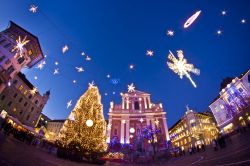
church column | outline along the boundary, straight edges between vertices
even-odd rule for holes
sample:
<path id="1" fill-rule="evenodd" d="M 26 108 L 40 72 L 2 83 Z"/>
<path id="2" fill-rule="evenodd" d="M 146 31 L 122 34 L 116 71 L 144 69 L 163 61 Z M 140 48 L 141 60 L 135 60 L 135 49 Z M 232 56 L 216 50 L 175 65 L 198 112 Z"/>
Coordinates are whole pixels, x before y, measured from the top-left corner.
<path id="1" fill-rule="evenodd" d="M 123 96 L 122 98 L 122 109 L 124 109 L 125 105 L 125 101 Z"/>
<path id="2" fill-rule="evenodd" d="M 130 143 L 129 139 L 130 139 L 129 135 L 130 123 L 129 119 L 127 117 L 126 122 L 126 138 L 125 136 L 126 140 L 126 143 Z"/>
<path id="3" fill-rule="evenodd" d="M 155 119 L 153 118 L 151 118 L 151 123 L 153 131 L 155 128 Z"/>
<path id="4" fill-rule="evenodd" d="M 149 108 L 148 107 L 147 102 L 145 97 L 143 97 L 144 105 L 145 109 Z"/>
<path id="5" fill-rule="evenodd" d="M 125 126 L 124 121 L 122 117 L 121 122 L 121 129 L 120 142 L 122 144 L 124 144 L 124 124 Z"/>
<path id="6" fill-rule="evenodd" d="M 110 143 L 111 134 L 112 124 L 112 117 L 109 117 L 109 120 L 107 130 L 107 141 L 105 142 Z"/>
<path id="7" fill-rule="evenodd" d="M 150 118 L 146 116 L 146 123 L 148 127 L 150 124 Z"/>
<path id="8" fill-rule="evenodd" d="M 167 119 L 165 117 L 163 118 L 163 125 L 164 125 L 165 135 L 166 136 L 166 140 L 169 141 L 171 139 L 169 138 L 168 126 L 167 126 Z M 164 116 L 164 115 L 163 115 Z"/>

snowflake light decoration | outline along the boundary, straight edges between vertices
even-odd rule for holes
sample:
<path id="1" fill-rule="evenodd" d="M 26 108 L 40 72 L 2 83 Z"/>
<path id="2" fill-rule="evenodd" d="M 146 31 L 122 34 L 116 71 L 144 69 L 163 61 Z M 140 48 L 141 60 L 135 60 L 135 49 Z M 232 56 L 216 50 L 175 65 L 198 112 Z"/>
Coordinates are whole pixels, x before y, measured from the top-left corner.
<path id="1" fill-rule="evenodd" d="M 59 74 L 59 69 L 57 69 L 59 68 L 55 69 L 53 74 L 55 74 L 53 75 Z"/>
<path id="2" fill-rule="evenodd" d="M 90 61 L 91 59 L 91 57 L 87 56 L 86 55 L 86 59 L 85 57 L 86 61 Z"/>
<path id="3" fill-rule="evenodd" d="M 67 45 L 66 45 L 62 47 L 62 52 L 63 54 L 69 50 L 67 49 L 69 49 Z"/>
<path id="4" fill-rule="evenodd" d="M 38 6 L 32 5 L 31 5 L 29 9 L 30 12 L 35 13 L 37 12 Z"/>
<path id="5" fill-rule="evenodd" d="M 74 68 L 78 71 L 76 72 L 84 72 L 84 71 L 83 67 L 76 67 Z"/>
<path id="6" fill-rule="evenodd" d="M 174 31 L 170 30 L 167 31 L 167 36 L 174 36 Z"/>
<path id="7" fill-rule="evenodd" d="M 135 87 L 133 83 L 129 85 L 128 86 L 128 92 L 134 92 L 135 91 Z"/>
<path id="8" fill-rule="evenodd" d="M 26 35 L 22 41 L 20 35 L 16 41 L 16 44 L 12 50 L 12 52 L 17 51 L 22 57 L 22 55 L 24 48 L 23 47 L 30 41 L 25 39 L 28 37 Z"/>
<path id="9" fill-rule="evenodd" d="M 29 90 L 30 94 L 34 96 L 38 91 L 39 90 L 35 87 L 34 86 L 32 90 Z"/>
<path id="10" fill-rule="evenodd" d="M 198 75 L 200 74 L 200 70 L 196 68 L 195 69 L 193 64 L 188 64 L 186 59 L 184 57 L 182 49 L 177 51 L 178 59 L 175 57 L 171 51 L 169 51 L 168 60 L 169 58 L 170 62 L 167 62 L 168 67 L 175 73 L 179 75 L 181 79 L 185 76 L 187 77 L 195 88 L 197 87 L 195 83 L 192 79 L 190 75 L 190 73 L 194 73 L 194 74 Z"/>
<path id="11" fill-rule="evenodd" d="M 40 69 L 41 70 L 45 67 L 43 66 L 47 63 L 44 61 L 43 61 L 39 63 L 36 68 Z"/>
<path id="12" fill-rule="evenodd" d="M 154 53 L 152 50 L 147 50 L 146 53 L 146 55 L 151 57 L 152 55 L 153 57 Z"/>
<path id="13" fill-rule="evenodd" d="M 67 101 L 67 109 L 72 106 L 72 101 L 71 99 L 68 103 Z"/>

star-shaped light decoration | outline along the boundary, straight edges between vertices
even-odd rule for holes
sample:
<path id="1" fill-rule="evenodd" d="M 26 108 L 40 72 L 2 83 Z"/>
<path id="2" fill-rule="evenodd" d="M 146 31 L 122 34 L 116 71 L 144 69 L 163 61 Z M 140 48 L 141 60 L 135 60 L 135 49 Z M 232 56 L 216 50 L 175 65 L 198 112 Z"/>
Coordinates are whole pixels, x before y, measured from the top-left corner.
<path id="1" fill-rule="evenodd" d="M 128 84 L 128 92 L 134 92 L 135 91 L 135 87 L 133 83 L 132 82 L 129 86 Z"/>
<path id="2" fill-rule="evenodd" d="M 31 5 L 29 9 L 30 12 L 35 13 L 37 12 L 38 6 L 32 5 Z"/>
<path id="3" fill-rule="evenodd" d="M 152 56 L 154 55 L 154 52 L 151 50 L 147 50 L 146 55 L 151 57 Z"/>
<path id="4" fill-rule="evenodd" d="M 90 61 L 91 59 L 91 57 L 87 56 L 86 57 L 86 61 Z"/>
<path id="5" fill-rule="evenodd" d="M 74 68 L 78 71 L 76 72 L 84 72 L 84 71 L 83 67 L 76 67 Z"/>
<path id="6" fill-rule="evenodd" d="M 63 53 L 67 52 L 69 48 L 68 47 L 67 45 L 66 45 L 62 47 L 62 53 Z"/>
<path id="7" fill-rule="evenodd" d="M 26 35 L 22 41 L 20 35 L 16 41 L 16 44 L 12 50 L 12 52 L 17 51 L 17 53 L 19 53 L 22 57 L 23 53 L 24 47 L 28 42 L 29 44 L 29 40 L 26 40 L 27 36 Z"/>
<path id="8" fill-rule="evenodd" d="M 144 121 L 143 118 L 140 118 L 139 122 L 140 121 L 142 123 Z"/>
<path id="9" fill-rule="evenodd" d="M 181 79 L 185 76 L 188 78 L 195 88 L 197 87 L 195 83 L 192 79 L 190 75 L 190 73 L 194 73 L 194 74 L 198 75 L 200 74 L 200 70 L 196 68 L 195 69 L 193 64 L 188 64 L 186 59 L 184 57 L 182 49 L 177 51 L 178 59 L 175 57 L 171 51 L 169 51 L 168 60 L 169 58 L 170 62 L 167 62 L 168 67 L 175 73 L 179 75 Z"/>
<path id="10" fill-rule="evenodd" d="M 72 100 L 71 100 L 67 102 L 67 109 L 72 106 Z"/>
<path id="11" fill-rule="evenodd" d="M 167 36 L 174 36 L 174 31 L 172 30 L 168 30 L 167 32 Z"/>
<path id="12" fill-rule="evenodd" d="M 34 96 L 38 91 L 39 90 L 35 87 L 34 86 L 32 90 L 29 90 L 30 94 Z"/>
<path id="13" fill-rule="evenodd" d="M 55 70 L 54 68 L 54 74 L 53 72 L 54 75 L 59 74 L 59 69 L 57 67 Z"/>
<path id="14" fill-rule="evenodd" d="M 46 63 L 47 62 L 43 61 L 39 63 L 36 68 L 40 69 L 41 70 L 42 70 L 44 66 Z"/>

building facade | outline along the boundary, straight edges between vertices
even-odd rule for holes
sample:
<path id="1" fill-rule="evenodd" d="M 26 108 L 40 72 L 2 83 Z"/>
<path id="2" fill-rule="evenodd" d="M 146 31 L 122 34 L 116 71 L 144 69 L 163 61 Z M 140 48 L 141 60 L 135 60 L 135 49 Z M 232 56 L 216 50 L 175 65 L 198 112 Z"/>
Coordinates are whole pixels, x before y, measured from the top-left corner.
<path id="1" fill-rule="evenodd" d="M 187 110 L 184 116 L 175 124 L 169 129 L 170 138 L 173 146 L 181 148 L 182 150 L 186 150 L 189 148 L 196 147 L 202 145 L 202 144 L 207 145 L 211 143 L 213 139 L 216 139 L 219 133 L 214 120 L 212 116 L 207 113 L 194 112 L 194 111 L 187 108 Z"/>
<path id="2" fill-rule="evenodd" d="M 38 128 L 44 127 L 47 128 L 48 122 L 52 120 L 47 116 L 45 114 L 41 113 L 38 119 L 36 126 Z"/>
<path id="3" fill-rule="evenodd" d="M 64 123 L 66 119 L 62 119 L 60 120 L 52 120 L 48 122 L 47 128 L 47 132 L 48 136 L 47 139 L 55 141 L 59 135 L 59 133 L 64 124 Z"/>
<path id="4" fill-rule="evenodd" d="M 38 90 L 36 90 L 34 86 L 28 81 L 24 74 L 23 74 L 19 72 L 13 79 L 13 83 L 5 88 L 0 95 L 0 106 L 1 110 L 5 110 L 10 115 L 16 118 L 23 124 L 33 127 L 35 127 L 39 119 L 39 117 L 43 109 L 49 98 L 50 93 L 48 90 L 45 94 L 41 95 Z"/>
<path id="5" fill-rule="evenodd" d="M 150 94 L 136 90 L 132 83 L 127 93 L 121 93 L 122 103 L 117 105 L 112 102 L 110 103 L 110 107 L 108 115 L 109 117 L 108 121 L 107 134 L 107 142 L 110 143 L 112 139 L 118 139 L 121 144 L 127 144 L 131 143 L 132 139 L 137 138 L 141 138 L 142 132 L 143 129 L 148 126 L 152 126 L 153 130 L 154 128 L 160 129 L 161 133 L 158 137 L 158 141 L 165 142 L 169 140 L 169 136 L 166 116 L 166 112 L 163 111 L 163 107 L 161 103 L 155 104 L 151 102 Z"/>
<path id="6" fill-rule="evenodd" d="M 211 103 L 209 107 L 212 111 L 217 123 L 217 124 L 221 131 L 227 133 L 239 128 L 239 127 L 243 127 L 250 123 L 250 70 L 248 70 L 248 71 L 238 77 L 224 79 L 221 85 L 221 90 L 218 97 Z"/>
<path id="7" fill-rule="evenodd" d="M 14 77 L 20 72 L 22 68 L 26 67 L 30 68 L 44 58 L 44 56 L 41 49 L 38 38 L 32 34 L 16 24 L 13 22 L 11 20 L 9 25 L 5 30 L 0 32 L 0 93 L 4 90 L 7 85 L 10 85 L 13 80 Z"/>

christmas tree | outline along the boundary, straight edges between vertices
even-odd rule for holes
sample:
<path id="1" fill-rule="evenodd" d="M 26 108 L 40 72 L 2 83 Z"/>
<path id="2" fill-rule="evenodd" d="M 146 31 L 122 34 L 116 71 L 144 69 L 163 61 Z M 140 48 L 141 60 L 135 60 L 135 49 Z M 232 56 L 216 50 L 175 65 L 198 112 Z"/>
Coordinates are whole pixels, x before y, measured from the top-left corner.
<path id="1" fill-rule="evenodd" d="M 91 83 L 88 88 L 86 92 L 81 96 L 72 112 L 70 114 L 68 118 L 65 122 L 60 132 L 59 137 L 59 142 L 64 148 L 69 149 L 77 150 L 82 152 L 86 154 L 100 153 L 105 152 L 107 148 L 106 139 L 106 123 L 104 119 L 103 112 L 103 107 L 101 103 L 101 97 L 98 88 Z"/>

